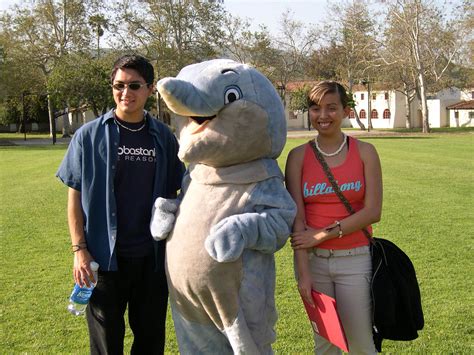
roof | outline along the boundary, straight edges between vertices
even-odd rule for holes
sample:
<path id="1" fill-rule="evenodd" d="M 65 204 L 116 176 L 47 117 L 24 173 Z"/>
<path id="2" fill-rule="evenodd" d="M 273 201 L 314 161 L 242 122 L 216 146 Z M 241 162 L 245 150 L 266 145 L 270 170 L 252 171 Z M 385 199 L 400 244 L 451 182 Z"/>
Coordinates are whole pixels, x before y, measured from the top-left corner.
<path id="1" fill-rule="evenodd" d="M 316 85 L 319 81 L 311 81 L 307 80 L 309 81 L 296 81 L 288 82 L 285 86 L 286 91 L 292 92 L 305 86 L 312 87 Z"/>
<path id="2" fill-rule="evenodd" d="M 300 81 L 293 81 L 286 83 L 285 88 L 286 92 L 292 92 L 305 86 L 313 87 L 321 80 L 302 80 Z M 388 84 L 380 83 L 371 83 L 371 91 L 377 92 L 384 91 L 390 91 L 394 89 L 390 89 Z M 367 87 L 361 84 L 355 83 L 352 87 L 352 92 L 367 92 Z M 340 82 L 344 87 L 348 88 L 347 82 Z M 277 87 L 281 87 L 281 83 L 277 83 Z"/>
<path id="3" fill-rule="evenodd" d="M 468 100 L 466 101 L 461 101 L 457 103 L 447 106 L 447 109 L 462 110 L 473 110 L 474 108 L 474 100 Z"/>

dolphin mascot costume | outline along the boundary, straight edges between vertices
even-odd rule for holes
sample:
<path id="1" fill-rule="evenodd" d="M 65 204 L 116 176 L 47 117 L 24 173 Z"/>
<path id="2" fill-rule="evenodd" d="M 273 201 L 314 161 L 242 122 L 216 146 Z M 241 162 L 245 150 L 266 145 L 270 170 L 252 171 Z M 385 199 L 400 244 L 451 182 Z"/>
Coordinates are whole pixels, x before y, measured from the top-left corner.
<path id="1" fill-rule="evenodd" d="M 275 283 L 275 270 L 274 253 L 285 245 L 297 208 L 283 185 L 283 176 L 276 161 L 286 142 L 286 125 L 282 102 L 270 81 L 254 68 L 231 60 L 217 59 L 187 66 L 182 69 L 176 78 L 164 78 L 158 82 L 157 87 L 169 109 L 178 115 L 188 117 L 188 123 L 181 129 L 179 158 L 189 165 L 181 196 L 176 200 L 156 199 L 150 228 L 155 239 L 167 238 L 166 267 L 172 312 L 179 349 L 182 354 L 272 354 L 271 345 L 276 339 L 274 328 L 277 318 L 274 299 Z"/>

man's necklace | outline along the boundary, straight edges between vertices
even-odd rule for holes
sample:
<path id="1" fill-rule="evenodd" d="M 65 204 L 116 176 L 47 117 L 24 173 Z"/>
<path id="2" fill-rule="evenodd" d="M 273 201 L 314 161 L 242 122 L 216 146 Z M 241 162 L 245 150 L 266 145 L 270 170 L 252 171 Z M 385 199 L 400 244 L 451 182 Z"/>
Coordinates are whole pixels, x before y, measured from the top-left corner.
<path id="1" fill-rule="evenodd" d="M 344 147 L 346 143 L 347 139 L 346 140 L 347 136 L 343 133 L 342 132 L 343 138 L 343 140 L 340 146 L 335 152 L 331 153 L 327 153 L 325 152 L 319 147 L 317 137 L 314 139 L 316 147 L 321 154 L 327 157 L 331 157 L 336 155 L 340 153 Z"/>
<path id="2" fill-rule="evenodd" d="M 143 125 L 136 129 L 133 129 L 126 126 L 121 123 L 120 122 L 115 116 L 114 118 L 115 122 L 121 127 L 127 130 L 132 132 L 136 132 L 140 131 L 145 127 L 146 123 L 146 119 L 144 117 L 143 124 Z"/>

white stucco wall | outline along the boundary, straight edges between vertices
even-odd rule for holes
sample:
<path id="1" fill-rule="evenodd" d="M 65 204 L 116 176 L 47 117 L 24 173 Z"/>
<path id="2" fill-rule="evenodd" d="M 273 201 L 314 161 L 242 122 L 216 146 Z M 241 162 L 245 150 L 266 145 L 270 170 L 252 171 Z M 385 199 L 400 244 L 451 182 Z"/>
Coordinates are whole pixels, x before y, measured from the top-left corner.
<path id="1" fill-rule="evenodd" d="M 395 91 L 375 91 L 371 93 L 371 110 L 377 110 L 378 118 L 371 119 L 373 128 L 392 128 L 405 127 L 405 121 L 406 111 L 403 94 Z M 355 109 L 359 115 L 362 109 L 366 110 L 367 117 L 369 117 L 367 96 L 369 92 L 365 91 L 354 91 L 356 105 Z M 383 119 L 383 114 L 386 109 L 390 110 L 390 119 Z M 359 127 L 355 119 L 350 119 L 351 127 Z M 362 123 L 367 126 L 368 122 L 368 119 L 361 119 Z M 388 99 L 385 98 L 385 93 L 388 93 Z M 361 98 L 361 94 L 364 94 L 364 99 Z M 373 98 L 373 94 L 375 94 L 375 99 Z"/>
<path id="2" fill-rule="evenodd" d="M 429 118 L 430 127 L 435 128 L 441 127 L 440 108 L 440 100 L 436 99 L 429 99 L 431 100 L 427 100 L 427 102 Z"/>
<path id="3" fill-rule="evenodd" d="M 474 127 L 474 110 L 458 110 L 458 118 L 455 118 L 455 110 L 449 110 L 449 126 L 452 127 Z"/>
<path id="4" fill-rule="evenodd" d="M 307 118 L 308 113 L 307 112 L 301 113 L 303 112 L 295 112 L 286 110 L 285 112 L 287 125 L 287 129 L 291 130 L 302 129 L 307 129 L 308 127 Z"/>
<path id="5" fill-rule="evenodd" d="M 438 99 L 442 101 L 451 101 L 458 102 L 462 100 L 467 100 L 464 98 L 467 94 L 467 93 L 460 90 L 460 89 L 454 87 L 452 88 L 447 88 L 437 92 L 434 98 Z"/>
<path id="6" fill-rule="evenodd" d="M 373 128 L 402 128 L 406 127 L 406 120 L 407 110 L 405 104 L 405 96 L 400 92 L 393 90 L 373 90 L 371 94 L 375 93 L 375 99 L 371 98 L 371 109 L 377 109 L 379 118 L 371 120 Z M 439 92 L 428 100 L 428 110 L 430 126 L 435 128 L 437 127 L 456 126 L 454 118 L 450 116 L 446 107 L 463 100 L 470 100 L 474 99 L 474 88 L 470 88 L 465 90 L 460 90 L 456 88 L 447 88 Z M 285 109 L 287 124 L 288 129 L 308 129 L 306 113 L 293 115 L 297 118 L 292 118 L 287 109 Z M 421 105 L 418 99 L 414 98 L 410 104 L 411 115 L 410 119 L 411 127 L 416 128 L 422 127 Z M 361 109 L 365 110 L 368 118 L 368 91 L 354 91 L 356 105 L 355 110 L 359 113 Z M 343 122 L 343 127 L 348 127 L 359 128 L 355 119 L 348 119 Z M 468 115 L 460 112 L 459 124 L 471 124 Z M 391 113 L 390 119 L 383 119 L 383 113 L 385 109 L 389 109 Z M 362 123 L 367 127 L 367 119 L 361 119 Z M 388 92 L 388 101 L 385 97 L 385 92 Z M 287 93 L 287 102 L 289 102 L 289 93 Z M 363 92 L 365 99 L 360 99 Z"/>
<path id="7" fill-rule="evenodd" d="M 96 118 L 96 117 L 93 112 L 94 111 L 87 111 L 83 112 L 76 112 L 68 113 L 68 119 L 70 127 L 71 133 L 73 133 L 81 126 L 85 123 L 91 121 Z M 56 130 L 57 132 L 61 132 L 63 128 L 63 117 L 59 117 L 56 121 Z"/>

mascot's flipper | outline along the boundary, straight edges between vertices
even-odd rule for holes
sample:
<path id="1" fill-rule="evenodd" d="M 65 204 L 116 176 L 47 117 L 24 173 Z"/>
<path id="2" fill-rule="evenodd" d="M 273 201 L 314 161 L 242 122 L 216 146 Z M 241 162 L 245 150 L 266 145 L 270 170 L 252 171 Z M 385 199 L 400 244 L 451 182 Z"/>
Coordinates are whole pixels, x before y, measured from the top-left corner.
<path id="1" fill-rule="evenodd" d="M 181 192 L 177 199 L 167 199 L 160 197 L 156 199 L 152 208 L 152 212 L 150 225 L 150 229 L 152 236 L 155 240 L 165 240 L 174 226 L 177 211 L 187 187 L 190 182 L 189 170 L 183 175 Z"/>
<path id="2" fill-rule="evenodd" d="M 167 199 L 158 197 L 155 202 L 152 209 L 152 216 L 150 224 L 150 230 L 152 235 L 155 240 L 162 240 L 166 238 L 174 225 L 175 219 L 175 214 L 178 208 L 179 203 L 177 199 Z"/>
<path id="3" fill-rule="evenodd" d="M 210 234 L 206 240 L 205 247 L 211 257 L 217 261 L 222 262 L 234 261 L 240 257 L 244 249 L 251 249 L 260 251 L 264 253 L 274 253 L 284 245 L 290 232 L 287 226 L 293 222 L 294 212 L 291 198 L 287 195 L 273 195 L 272 191 L 278 190 L 281 186 L 281 179 L 269 179 L 262 184 L 258 184 L 251 194 L 248 207 L 249 212 L 230 216 L 222 220 L 211 228 Z"/>

